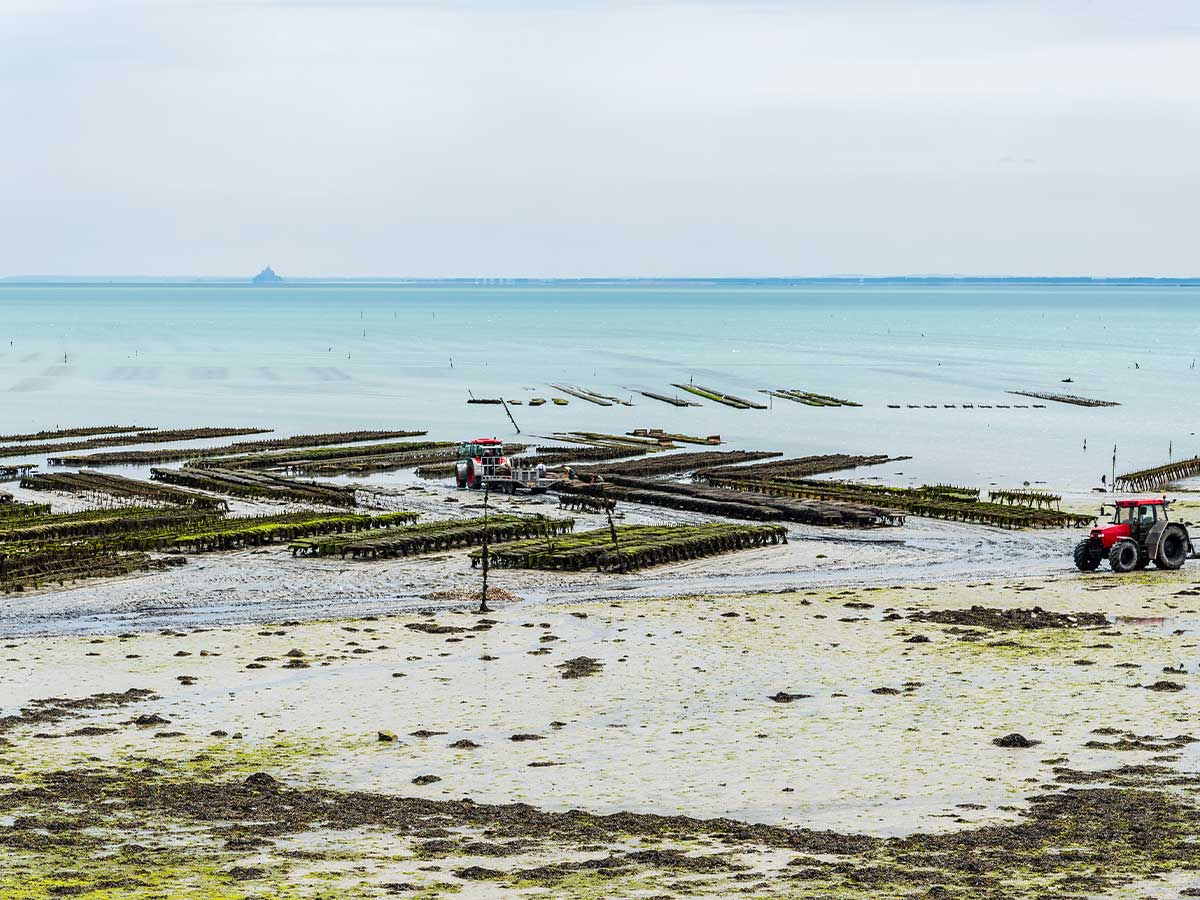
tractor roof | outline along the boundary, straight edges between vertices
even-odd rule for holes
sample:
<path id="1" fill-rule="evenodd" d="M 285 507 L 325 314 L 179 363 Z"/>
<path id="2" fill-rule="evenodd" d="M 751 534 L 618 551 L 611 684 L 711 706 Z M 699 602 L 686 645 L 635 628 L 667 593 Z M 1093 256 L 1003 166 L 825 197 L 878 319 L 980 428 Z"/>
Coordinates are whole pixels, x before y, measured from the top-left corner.
<path id="1" fill-rule="evenodd" d="M 1165 505 L 1165 498 L 1151 498 L 1149 499 L 1143 499 L 1121 500 L 1115 501 L 1115 505 L 1122 508 L 1146 506 Z"/>
<path id="2" fill-rule="evenodd" d="M 496 438 L 477 438 L 470 442 L 479 445 L 499 445 L 503 442 Z"/>

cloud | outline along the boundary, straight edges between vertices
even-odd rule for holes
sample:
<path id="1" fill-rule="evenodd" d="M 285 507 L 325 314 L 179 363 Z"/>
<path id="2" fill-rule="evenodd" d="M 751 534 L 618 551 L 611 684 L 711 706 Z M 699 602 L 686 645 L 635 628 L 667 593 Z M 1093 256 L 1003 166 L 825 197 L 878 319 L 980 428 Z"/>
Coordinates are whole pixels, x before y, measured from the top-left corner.
<path id="1" fill-rule="evenodd" d="M 1193 263 L 1181 239 L 1200 175 L 1196 105 L 1200 97 L 1200 12 L 1185 3 L 862 2 L 460 3 L 383 2 L 79 2 L 43 0 L 5 5 L 0 33 L 0 116 L 13 126 L 0 146 L 0 190 L 20 214 L 0 221 L 0 271 L 211 273 L 254 271 L 266 257 L 288 273 L 573 274 L 793 273 L 909 271 L 1187 271 Z M 1085 202 L 1093 195 L 1121 198 L 1122 206 Z"/>

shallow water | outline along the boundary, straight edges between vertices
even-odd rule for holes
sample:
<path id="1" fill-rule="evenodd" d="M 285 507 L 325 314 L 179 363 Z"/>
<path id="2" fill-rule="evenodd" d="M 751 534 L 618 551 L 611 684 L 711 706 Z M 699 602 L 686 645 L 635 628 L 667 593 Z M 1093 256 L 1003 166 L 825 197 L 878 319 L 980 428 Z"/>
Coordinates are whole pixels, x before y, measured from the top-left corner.
<path id="1" fill-rule="evenodd" d="M 805 453 L 844 451 L 912 455 L 913 460 L 859 473 L 899 482 L 914 480 L 1006 485 L 1045 481 L 1059 488 L 1087 489 L 1112 468 L 1112 445 L 1118 445 L 1118 471 L 1200 453 L 1194 428 L 1200 374 L 1193 367 L 1200 326 L 1195 287 L 912 285 L 692 286 L 230 285 L 0 285 L 0 432 L 105 422 L 154 425 L 253 424 L 288 432 L 381 426 L 426 427 L 439 437 L 514 433 L 500 407 L 466 405 L 467 396 L 550 397 L 550 382 L 566 382 L 624 396 L 638 389 L 675 393 L 670 383 L 693 381 L 764 400 L 761 388 L 791 387 L 833 394 L 863 403 L 863 408 L 818 409 L 776 399 L 768 411 L 737 411 L 706 402 L 702 408 L 678 409 L 634 394 L 635 408 L 602 408 L 573 398 L 568 407 L 513 408 L 523 431 L 543 435 L 568 428 L 621 432 L 637 426 L 722 435 L 732 444 Z M 1004 392 L 1019 389 L 1059 391 L 1122 402 L 1120 408 L 1092 409 L 1049 403 L 1045 409 L 965 409 L 960 404 L 1035 403 Z M 888 409 L 888 403 L 938 404 L 937 409 Z"/>

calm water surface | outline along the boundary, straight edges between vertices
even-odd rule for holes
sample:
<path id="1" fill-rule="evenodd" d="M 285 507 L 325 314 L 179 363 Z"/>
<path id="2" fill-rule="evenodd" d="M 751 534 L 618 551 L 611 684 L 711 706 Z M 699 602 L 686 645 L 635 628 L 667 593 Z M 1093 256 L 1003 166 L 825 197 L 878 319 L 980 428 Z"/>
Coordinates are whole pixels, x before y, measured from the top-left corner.
<path id="1" fill-rule="evenodd" d="M 625 397 L 640 389 L 676 394 L 670 383 L 693 381 L 761 400 L 760 388 L 788 387 L 833 394 L 863 403 L 863 408 L 816 409 L 776 399 L 768 411 L 735 411 L 715 404 L 682 410 L 634 395 L 635 407 L 602 408 L 573 399 L 568 407 L 513 408 L 523 431 L 543 435 L 568 428 L 620 432 L 636 427 L 660 427 L 697 434 L 721 433 L 732 445 L 800 452 L 883 452 L 915 458 L 869 472 L 900 484 L 916 480 L 1011 486 L 1040 480 L 1062 488 L 1088 488 L 1110 469 L 1114 443 L 1121 470 L 1200 453 L 1195 431 L 1200 420 L 1200 311 L 1196 288 L 1089 286 L 569 286 L 287 285 L 276 286 L 146 285 L 0 285 L 0 432 L 103 423 L 169 426 L 239 424 L 272 426 L 283 432 L 411 426 L 444 438 L 513 432 L 500 407 L 465 405 L 469 396 L 551 397 L 550 381 L 578 384 Z M 1047 409 L 961 409 L 961 404 L 1033 403 L 1004 393 L 1020 389 L 1059 391 L 1118 401 L 1119 407 L 1095 410 L 1047 403 Z M 938 409 L 888 409 L 888 403 L 938 404 Z"/>

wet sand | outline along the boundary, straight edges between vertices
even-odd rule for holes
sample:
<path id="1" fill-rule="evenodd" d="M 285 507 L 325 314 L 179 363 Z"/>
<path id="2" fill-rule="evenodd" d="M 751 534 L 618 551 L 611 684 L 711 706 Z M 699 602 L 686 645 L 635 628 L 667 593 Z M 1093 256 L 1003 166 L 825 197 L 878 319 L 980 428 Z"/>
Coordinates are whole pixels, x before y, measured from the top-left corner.
<path id="1" fill-rule="evenodd" d="M 113 633 L 131 628 L 148 629 L 382 614 L 448 606 L 430 595 L 478 589 L 479 573 L 470 567 L 466 549 L 402 559 L 363 561 L 334 558 L 293 558 L 284 545 L 191 556 L 186 566 L 162 572 L 0 597 L 0 636 L 63 633 Z M 1075 534 L 1061 531 L 1017 531 L 912 518 L 902 527 L 858 531 L 790 525 L 788 544 L 657 567 L 632 574 L 498 570 L 493 581 L 533 603 L 774 591 L 835 585 L 917 583 L 1072 571 L 1068 550 Z M 402 507 L 421 513 L 422 521 L 482 514 L 481 498 L 439 483 L 418 482 L 403 485 Z M 555 496 L 491 497 L 491 511 L 573 517 L 577 531 L 607 527 L 603 515 L 560 511 Z M 625 504 L 616 518 L 622 524 L 686 524 L 722 520 L 701 514 Z M 70 509 L 72 498 L 41 492 L 19 491 L 19 500 L 52 503 L 56 511 Z M 299 508 L 282 504 L 236 501 L 237 514 L 278 513 Z"/>
<path id="2" fill-rule="evenodd" d="M 24 885 L 0 897 L 60 897 L 103 882 L 115 885 L 86 896 L 152 897 L 513 896 L 924 896 L 939 883 L 947 896 L 1174 896 L 1194 878 L 1200 850 L 1183 839 L 1200 819 L 1194 800 L 1200 751 L 1193 742 L 1200 619 L 1194 570 L 1178 572 L 826 588 L 784 593 L 561 603 L 501 603 L 486 617 L 461 609 L 315 622 L 7 639 L 0 730 L 0 883 Z M 974 606 L 1031 611 L 1104 613 L 1109 625 L 996 629 L 997 617 L 948 615 Z M 32 703 L 50 697 L 75 700 L 132 689 L 153 693 L 72 703 Z M 1039 743 L 1021 749 L 992 743 L 1014 732 Z"/>

